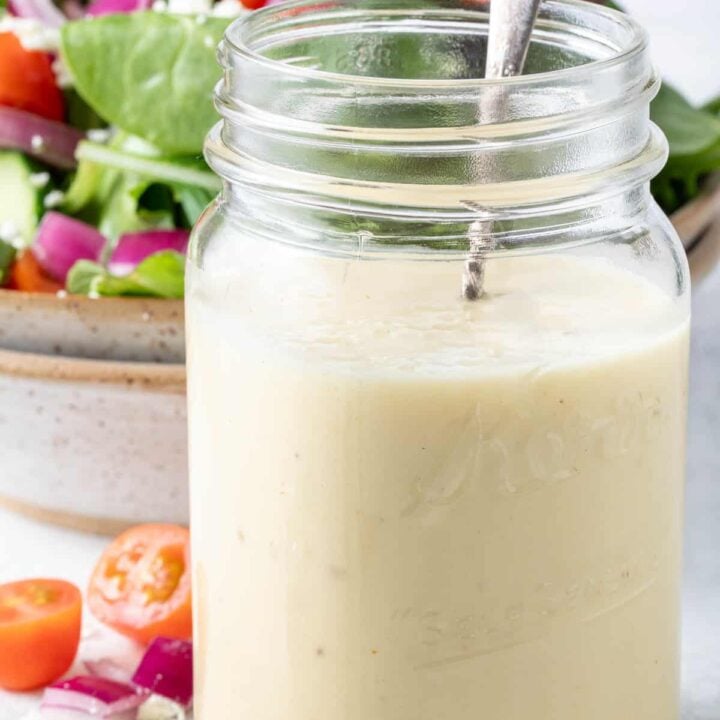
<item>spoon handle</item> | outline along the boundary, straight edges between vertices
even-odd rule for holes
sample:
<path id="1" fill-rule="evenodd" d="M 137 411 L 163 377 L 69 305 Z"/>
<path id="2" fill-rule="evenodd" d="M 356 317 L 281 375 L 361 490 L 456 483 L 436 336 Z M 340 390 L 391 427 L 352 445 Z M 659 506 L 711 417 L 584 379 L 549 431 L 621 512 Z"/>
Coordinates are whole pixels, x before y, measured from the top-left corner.
<path id="1" fill-rule="evenodd" d="M 491 0 L 485 78 L 494 79 L 521 74 L 524 66 L 531 35 L 541 0 Z M 485 254 L 495 246 L 492 221 L 479 219 L 471 225 L 469 236 L 470 252 L 465 264 L 462 282 L 463 297 L 472 302 L 484 296 Z M 480 118 L 498 119 L 502 113 L 503 101 L 502 88 L 496 88 L 485 94 L 485 104 L 479 109 Z"/>
<path id="2" fill-rule="evenodd" d="M 521 74 L 524 66 L 532 30 L 539 8 L 540 0 L 490 0 L 490 19 L 486 68 L 486 78 L 506 77 Z"/>

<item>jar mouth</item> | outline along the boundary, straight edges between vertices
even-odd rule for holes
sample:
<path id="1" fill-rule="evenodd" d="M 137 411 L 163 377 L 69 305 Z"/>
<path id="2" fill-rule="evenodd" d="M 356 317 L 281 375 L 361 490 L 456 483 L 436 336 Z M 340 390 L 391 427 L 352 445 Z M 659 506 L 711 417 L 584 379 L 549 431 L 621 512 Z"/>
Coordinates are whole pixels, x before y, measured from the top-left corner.
<path id="1" fill-rule="evenodd" d="M 489 19 L 487 0 L 301 0 L 271 6 L 233 22 L 218 53 L 225 72 L 216 92 L 216 105 L 224 121 L 209 137 L 205 152 L 210 164 L 232 184 L 291 196 L 294 203 L 372 206 L 386 212 L 432 207 L 467 212 L 468 207 L 482 207 L 485 215 L 506 214 L 509 206 L 532 208 L 618 192 L 649 180 L 665 160 L 666 149 L 662 137 L 649 121 L 649 104 L 660 83 L 649 57 L 646 33 L 634 20 L 620 12 L 578 0 L 546 0 L 542 4 L 528 54 L 525 75 L 497 80 L 483 78 Z"/>
<path id="2" fill-rule="evenodd" d="M 421 0 L 402 3 L 391 0 L 356 1 L 350 0 L 293 0 L 269 6 L 236 20 L 227 31 L 225 41 L 230 52 L 272 72 L 299 79 L 378 87 L 439 91 L 478 88 L 525 86 L 543 86 L 550 82 L 556 85 L 564 80 L 602 72 L 627 62 L 647 49 L 649 40 L 646 30 L 627 14 L 586 0 L 545 0 L 541 5 L 531 42 L 556 39 L 572 28 L 572 39 L 584 46 L 587 57 L 577 56 L 574 64 L 569 55 L 563 59 L 567 66 L 544 70 L 526 69 L 522 75 L 499 78 L 471 77 L 435 78 L 390 77 L 386 75 L 341 72 L 300 64 L 301 58 L 279 58 L 268 54 L 268 50 L 276 50 L 278 38 L 302 35 L 310 38 L 361 22 L 371 13 L 391 22 L 406 23 L 408 28 L 421 17 L 424 23 L 437 21 L 438 28 L 464 22 L 471 18 L 488 26 L 490 0 L 442 0 L 424 4 Z M 484 56 L 477 66 L 484 71 Z"/>

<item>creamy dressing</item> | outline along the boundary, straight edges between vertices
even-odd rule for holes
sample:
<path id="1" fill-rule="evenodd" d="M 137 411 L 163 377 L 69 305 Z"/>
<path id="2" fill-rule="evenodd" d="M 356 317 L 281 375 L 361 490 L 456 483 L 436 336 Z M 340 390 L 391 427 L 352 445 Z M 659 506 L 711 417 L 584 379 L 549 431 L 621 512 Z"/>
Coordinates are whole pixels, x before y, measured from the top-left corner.
<path id="1" fill-rule="evenodd" d="M 605 260 L 562 255 L 508 258 L 488 262 L 486 299 L 472 304 L 460 299 L 461 263 L 332 258 L 268 242 L 242 241 L 242 263 L 231 258 L 233 243 L 218 243 L 203 259 L 204 270 L 190 268 L 188 316 L 191 477 L 196 639 L 196 716 L 201 720 L 671 720 L 677 718 L 678 596 L 688 336 L 686 308 L 646 280 Z"/>

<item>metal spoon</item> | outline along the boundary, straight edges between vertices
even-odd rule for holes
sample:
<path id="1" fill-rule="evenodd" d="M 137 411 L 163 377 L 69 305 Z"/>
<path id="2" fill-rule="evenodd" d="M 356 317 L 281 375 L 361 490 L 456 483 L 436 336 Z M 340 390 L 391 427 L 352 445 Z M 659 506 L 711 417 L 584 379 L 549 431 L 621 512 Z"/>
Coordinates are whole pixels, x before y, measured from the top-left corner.
<path id="1" fill-rule="evenodd" d="M 485 78 L 494 79 L 521 74 L 526 58 L 532 32 L 541 0 L 491 0 L 488 42 Z M 470 253 L 466 262 L 463 277 L 463 294 L 466 299 L 475 300 L 483 296 L 484 264 L 483 255 L 495 245 L 492 239 L 492 222 L 487 220 L 479 220 L 474 223 L 470 233 Z M 502 97 L 500 93 L 490 94 L 488 101 L 491 107 L 481 108 L 482 114 L 497 118 L 501 113 Z"/>

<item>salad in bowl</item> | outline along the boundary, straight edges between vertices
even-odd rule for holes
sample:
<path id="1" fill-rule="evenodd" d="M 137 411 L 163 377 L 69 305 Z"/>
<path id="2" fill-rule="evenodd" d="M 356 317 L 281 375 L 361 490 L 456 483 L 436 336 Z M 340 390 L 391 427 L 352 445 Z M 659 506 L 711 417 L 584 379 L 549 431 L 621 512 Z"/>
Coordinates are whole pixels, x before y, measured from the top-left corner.
<path id="1" fill-rule="evenodd" d="M 18 291 L 107 297 L 124 296 L 171 299 L 183 298 L 185 253 L 191 226 L 220 189 L 220 182 L 201 157 L 204 136 L 217 119 L 212 100 L 213 88 L 221 73 L 215 57 L 216 48 L 231 18 L 265 4 L 262 0 L 118 0 L 93 0 L 87 5 L 71 0 L 56 5 L 50 0 L 9 0 L 0 20 L 0 287 Z"/>
<path id="2" fill-rule="evenodd" d="M 179 300 L 184 294 L 184 259 L 190 228 L 220 189 L 220 182 L 203 160 L 202 147 L 205 135 L 217 119 L 211 95 L 221 73 L 214 53 L 231 18 L 279 0 L 2 0 L 8 4 L 0 20 L 0 288 L 38 293 L 96 297 L 128 296 Z M 667 214 L 689 205 L 690 228 L 681 232 L 688 248 L 707 224 L 704 214 L 698 222 L 693 202 L 709 207 L 704 196 L 720 174 L 720 100 L 698 109 L 666 85 L 652 104 L 652 116 L 669 140 L 669 163 L 653 184 L 653 192 Z M 619 8 L 615 3 L 595 0 Z"/>

